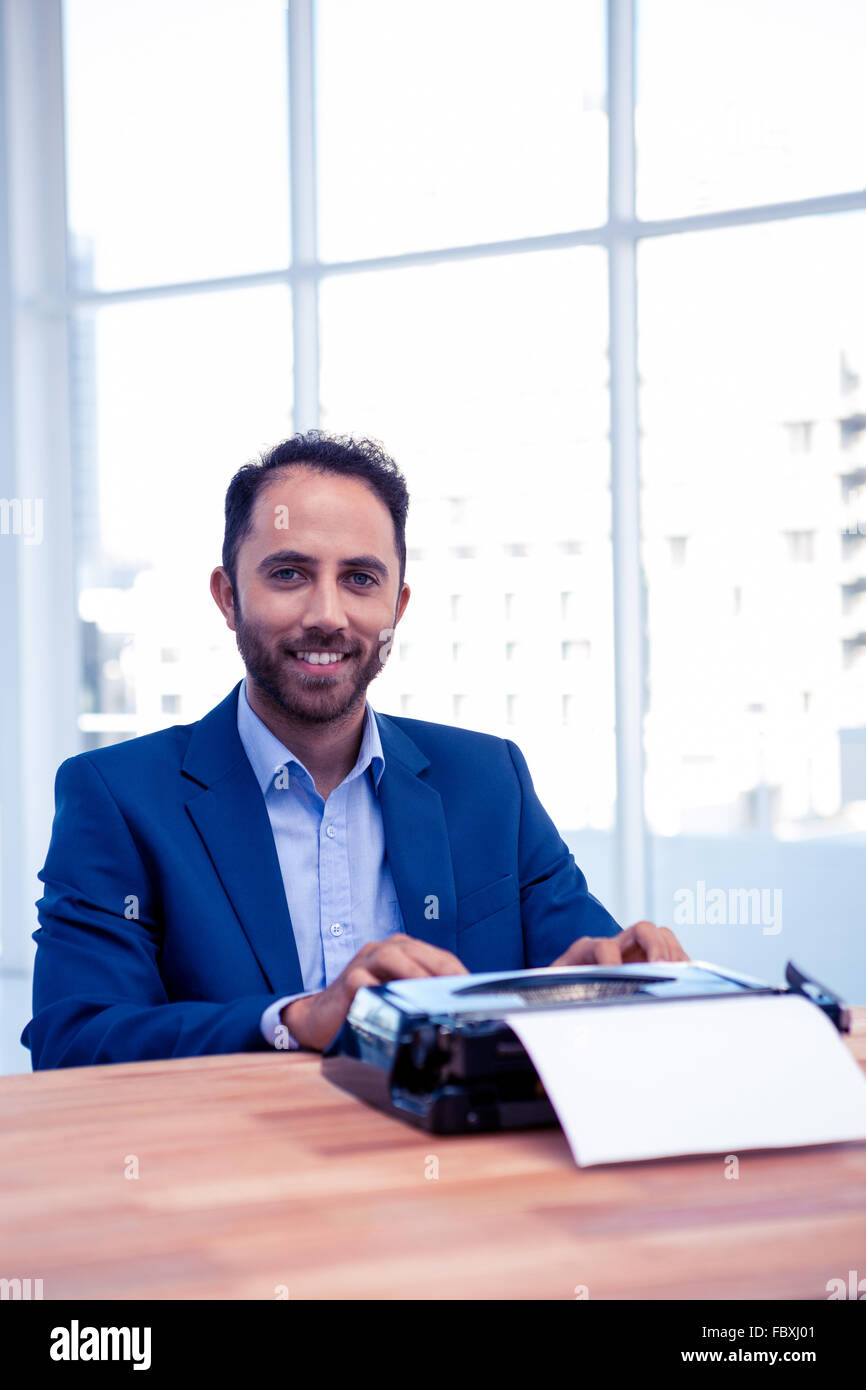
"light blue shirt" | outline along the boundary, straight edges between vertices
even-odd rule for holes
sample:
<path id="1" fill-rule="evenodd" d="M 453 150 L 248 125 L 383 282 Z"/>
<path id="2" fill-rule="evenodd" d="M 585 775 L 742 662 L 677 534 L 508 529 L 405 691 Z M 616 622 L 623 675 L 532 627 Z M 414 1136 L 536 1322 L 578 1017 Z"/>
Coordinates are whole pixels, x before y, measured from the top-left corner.
<path id="1" fill-rule="evenodd" d="M 324 801 L 307 769 L 274 735 L 249 706 L 244 679 L 238 696 L 237 730 L 263 795 L 274 837 L 306 994 L 318 992 L 334 981 L 363 945 L 405 930 L 388 861 L 378 790 L 385 762 L 375 714 L 366 702 L 361 748 L 354 767 Z M 280 1024 L 280 1010 L 303 994 L 284 996 L 269 1007 L 262 1016 L 261 1030 L 267 1042 L 289 1048 L 299 1046 Z"/>

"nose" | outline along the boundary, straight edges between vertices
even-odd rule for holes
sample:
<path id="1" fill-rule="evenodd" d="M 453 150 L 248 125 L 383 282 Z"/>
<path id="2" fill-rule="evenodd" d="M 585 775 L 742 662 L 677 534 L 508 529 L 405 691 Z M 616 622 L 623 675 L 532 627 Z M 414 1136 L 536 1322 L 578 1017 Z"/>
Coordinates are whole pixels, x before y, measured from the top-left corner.
<path id="1" fill-rule="evenodd" d="M 335 633 L 347 626 L 343 591 L 334 577 L 320 575 L 314 584 L 308 587 L 306 608 L 302 618 L 302 626 L 305 630 L 314 628 L 327 633 Z"/>

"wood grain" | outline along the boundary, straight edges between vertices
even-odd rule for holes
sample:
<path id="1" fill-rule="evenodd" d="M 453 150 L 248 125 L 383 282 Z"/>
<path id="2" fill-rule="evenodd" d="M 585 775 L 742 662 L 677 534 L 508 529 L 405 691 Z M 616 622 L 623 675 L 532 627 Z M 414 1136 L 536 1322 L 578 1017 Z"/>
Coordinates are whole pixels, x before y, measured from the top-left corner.
<path id="1" fill-rule="evenodd" d="M 42 1278 L 45 1299 L 273 1299 L 284 1285 L 291 1299 L 574 1299 L 576 1286 L 587 1286 L 590 1299 L 826 1299 L 827 1280 L 866 1272 L 866 1142 L 739 1155 L 739 1178 L 727 1179 L 722 1155 L 577 1169 L 559 1129 L 444 1138 L 424 1135 L 344 1094 L 322 1079 L 317 1055 L 257 1053 L 56 1071 L 0 1078 L 0 1277 Z M 847 1046 L 866 1067 L 866 1008 L 861 1008 Z M 125 1177 L 132 1155 L 140 1176 Z"/>

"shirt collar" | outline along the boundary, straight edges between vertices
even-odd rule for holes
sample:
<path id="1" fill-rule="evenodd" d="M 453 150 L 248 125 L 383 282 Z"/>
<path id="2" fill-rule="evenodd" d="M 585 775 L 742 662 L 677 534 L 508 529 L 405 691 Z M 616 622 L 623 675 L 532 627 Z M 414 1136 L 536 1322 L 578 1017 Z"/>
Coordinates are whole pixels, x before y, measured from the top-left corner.
<path id="1" fill-rule="evenodd" d="M 245 678 L 241 683 L 238 699 L 237 716 L 238 733 L 262 792 L 266 796 L 279 770 L 294 765 L 313 781 L 304 764 L 278 739 L 253 710 L 248 702 Z M 349 781 L 363 774 L 369 765 L 377 794 L 385 762 L 377 721 L 369 703 L 365 701 L 365 713 L 361 745 L 355 765 L 345 780 Z"/>

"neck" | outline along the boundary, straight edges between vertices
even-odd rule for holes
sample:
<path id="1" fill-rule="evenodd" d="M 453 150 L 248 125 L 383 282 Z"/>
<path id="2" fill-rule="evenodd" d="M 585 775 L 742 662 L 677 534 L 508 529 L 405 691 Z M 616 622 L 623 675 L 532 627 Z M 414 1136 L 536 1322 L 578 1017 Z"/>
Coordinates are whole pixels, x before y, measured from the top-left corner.
<path id="1" fill-rule="evenodd" d="M 313 779 L 319 794 L 325 798 L 342 782 L 356 763 L 362 742 L 365 711 L 364 697 L 343 715 L 325 723 L 313 724 L 289 716 L 247 676 L 246 691 L 250 707 L 277 739 L 303 763 Z"/>

